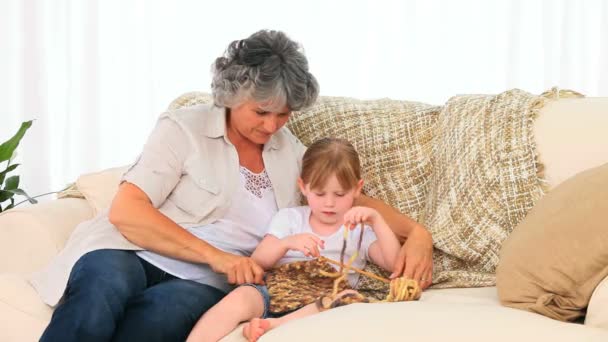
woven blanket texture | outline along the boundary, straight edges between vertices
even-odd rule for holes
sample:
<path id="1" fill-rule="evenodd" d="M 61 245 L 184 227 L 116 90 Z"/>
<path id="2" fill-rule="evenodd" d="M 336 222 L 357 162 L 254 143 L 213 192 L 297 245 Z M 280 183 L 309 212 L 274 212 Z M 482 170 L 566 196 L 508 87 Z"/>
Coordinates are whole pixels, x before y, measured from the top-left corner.
<path id="1" fill-rule="evenodd" d="M 475 287 L 495 285 L 495 270 L 498 263 L 501 244 L 544 193 L 544 186 L 533 133 L 533 121 L 546 99 L 517 89 L 513 89 L 497 95 L 465 95 L 452 97 L 443 108 L 436 125 L 432 157 L 433 172 L 431 177 L 424 215 L 420 221 L 431 231 L 435 245 L 433 282 L 435 288 L 452 287 Z"/>

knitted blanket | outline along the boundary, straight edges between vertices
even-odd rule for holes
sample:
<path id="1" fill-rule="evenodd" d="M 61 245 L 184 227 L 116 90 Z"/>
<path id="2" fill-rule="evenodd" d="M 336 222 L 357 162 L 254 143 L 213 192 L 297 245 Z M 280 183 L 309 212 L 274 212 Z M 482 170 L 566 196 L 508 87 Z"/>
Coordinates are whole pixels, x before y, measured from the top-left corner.
<path id="1" fill-rule="evenodd" d="M 544 103 L 546 98 L 515 89 L 496 95 L 461 95 L 450 98 L 439 115 L 434 130 L 434 136 L 431 154 L 432 171 L 425 200 L 426 205 L 419 220 L 432 234 L 434 242 L 434 261 L 433 288 L 494 286 L 495 282 L 495 270 L 498 263 L 501 244 L 520 221 L 544 193 L 545 189 L 542 177 L 542 166 L 538 160 L 533 132 L 533 120 Z M 360 280 L 359 290 L 373 297 L 383 296 L 388 290 L 386 284 L 367 278 Z M 385 276 L 389 274 L 370 263 L 365 270 Z"/>

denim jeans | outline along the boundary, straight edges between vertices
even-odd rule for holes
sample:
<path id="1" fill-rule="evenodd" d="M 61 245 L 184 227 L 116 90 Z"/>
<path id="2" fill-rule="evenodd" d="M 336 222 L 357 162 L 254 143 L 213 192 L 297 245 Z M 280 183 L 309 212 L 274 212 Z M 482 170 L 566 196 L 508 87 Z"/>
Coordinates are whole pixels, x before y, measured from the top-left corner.
<path id="1" fill-rule="evenodd" d="M 105 249 L 89 252 L 78 260 L 71 272 L 63 299 L 54 312 L 51 321 L 41 337 L 42 341 L 184 341 L 200 316 L 225 296 L 225 292 L 213 287 L 188 280 L 179 279 L 159 269 L 140 258 L 133 251 L 113 250 Z"/>

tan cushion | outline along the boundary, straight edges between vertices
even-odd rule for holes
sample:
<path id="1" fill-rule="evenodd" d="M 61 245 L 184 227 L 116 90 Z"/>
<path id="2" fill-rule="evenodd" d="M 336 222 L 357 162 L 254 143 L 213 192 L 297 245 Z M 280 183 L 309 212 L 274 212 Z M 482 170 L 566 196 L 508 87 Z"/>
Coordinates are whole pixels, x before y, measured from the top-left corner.
<path id="1" fill-rule="evenodd" d="M 432 129 L 436 121 L 441 107 L 415 102 L 382 99 L 366 101 L 339 97 L 321 97 L 313 107 L 301 112 L 295 112 L 288 123 L 289 129 L 307 146 L 316 140 L 325 137 L 337 137 L 349 140 L 354 146 L 360 155 L 365 183 L 364 190 L 366 194 L 384 201 L 416 220 L 420 215 L 425 205 L 428 181 L 431 171 L 430 153 L 433 134 Z"/>
<path id="2" fill-rule="evenodd" d="M 42 302 L 35 291 L 24 278 L 16 275 L 8 274 L 0 274 L 0 341 L 37 341 L 49 322 L 52 314 L 52 309 Z"/>
<path id="3" fill-rule="evenodd" d="M 593 293 L 590 299 L 588 308 L 586 313 L 585 324 L 594 327 L 608 329 L 608 277 L 605 277 L 596 288 Z"/>
<path id="4" fill-rule="evenodd" d="M 466 95 L 453 97 L 446 104 L 436 125 L 433 152 L 433 173 L 430 178 L 427 205 L 422 221 L 432 233 L 435 247 L 433 281 L 436 287 L 457 287 L 490 286 L 495 284 L 495 272 L 501 243 L 534 204 L 542 195 L 542 180 L 537 170 L 538 163 L 532 130 L 533 119 L 544 102 L 544 98 L 515 89 L 496 95 Z"/>
<path id="5" fill-rule="evenodd" d="M 95 215 L 96 215 L 103 210 L 109 208 L 114 197 L 117 191 L 122 174 L 128 169 L 128 165 L 122 167 L 112 168 L 97 172 L 83 175 L 78 178 L 75 185 L 94 210 Z"/>
<path id="6" fill-rule="evenodd" d="M 598 167 L 581 173 L 565 181 L 550 192 L 531 210 L 529 214 L 515 229 L 503 245 L 500 256 L 500 264 L 497 270 L 497 286 L 500 299 L 505 305 L 535 312 L 560 320 L 573 320 L 583 315 L 594 289 L 608 274 L 608 163 Z"/>
<path id="7" fill-rule="evenodd" d="M 538 148 L 540 158 L 545 168 L 544 175 L 551 189 L 579 172 L 604 164 L 608 161 L 608 138 L 606 132 L 608 125 L 608 98 L 591 98 L 561 99 L 557 101 L 549 101 L 541 110 L 534 124 L 534 133 Z"/>

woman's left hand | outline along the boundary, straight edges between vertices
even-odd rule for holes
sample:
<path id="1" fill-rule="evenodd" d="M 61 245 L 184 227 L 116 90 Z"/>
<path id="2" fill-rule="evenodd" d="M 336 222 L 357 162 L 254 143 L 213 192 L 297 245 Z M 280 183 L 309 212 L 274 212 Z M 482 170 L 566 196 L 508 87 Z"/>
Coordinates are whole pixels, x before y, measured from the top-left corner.
<path id="1" fill-rule="evenodd" d="M 402 276 L 407 278 L 416 280 L 420 285 L 422 289 L 426 289 L 432 284 L 433 264 L 433 242 L 431 234 L 421 225 L 417 225 L 411 232 L 402 246 L 399 253 L 391 278 Z"/>

